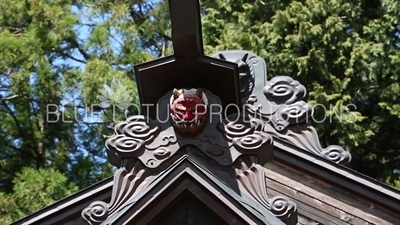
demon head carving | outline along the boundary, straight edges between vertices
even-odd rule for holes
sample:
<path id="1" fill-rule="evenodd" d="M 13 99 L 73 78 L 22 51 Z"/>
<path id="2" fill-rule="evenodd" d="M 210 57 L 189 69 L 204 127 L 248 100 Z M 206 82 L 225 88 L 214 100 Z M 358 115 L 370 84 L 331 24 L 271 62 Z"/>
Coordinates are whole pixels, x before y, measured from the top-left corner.
<path id="1" fill-rule="evenodd" d="M 227 58 L 221 53 L 217 55 L 220 59 L 229 61 L 237 64 L 238 66 L 239 77 L 240 89 L 240 93 L 242 98 L 248 97 L 251 93 L 253 89 L 254 85 L 254 72 L 252 66 L 250 66 L 249 58 L 249 54 L 247 53 L 246 53 L 242 56 L 234 58 Z"/>
<path id="2" fill-rule="evenodd" d="M 192 89 L 188 90 L 184 89 L 174 89 L 170 101 L 170 113 L 173 125 L 178 133 L 182 135 L 197 135 L 201 131 L 205 124 L 207 119 L 208 111 L 207 107 L 208 101 L 206 96 L 203 92 L 201 88 L 197 89 Z"/>

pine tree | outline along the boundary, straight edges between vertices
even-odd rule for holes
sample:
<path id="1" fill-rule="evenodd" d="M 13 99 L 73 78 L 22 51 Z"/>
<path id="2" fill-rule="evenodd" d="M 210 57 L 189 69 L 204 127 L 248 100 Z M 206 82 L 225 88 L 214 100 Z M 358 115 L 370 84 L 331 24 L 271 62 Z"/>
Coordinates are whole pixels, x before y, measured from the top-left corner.
<path id="1" fill-rule="evenodd" d="M 353 169 L 391 185 L 399 187 L 400 149 L 400 128 L 399 102 L 400 98 L 400 70 L 398 66 L 400 58 L 399 44 L 400 26 L 400 3 L 396 1 L 380 0 L 345 1 L 341 0 L 309 0 L 297 1 L 293 0 L 249 1 L 209 0 L 203 2 L 206 14 L 203 20 L 203 33 L 206 43 L 207 53 L 229 49 L 244 49 L 252 51 L 264 58 L 268 66 L 269 77 L 280 75 L 289 75 L 300 81 L 308 89 L 307 101 L 315 106 L 314 124 L 319 132 L 322 145 L 339 144 L 351 152 Z"/>
<path id="2" fill-rule="evenodd" d="M 31 168 L 41 171 L 58 171 L 67 177 L 67 181 L 80 189 L 112 175 L 112 168 L 107 159 L 104 143 L 107 137 L 113 133 L 112 125 L 130 115 L 138 113 L 138 99 L 132 66 L 171 53 L 171 43 L 167 2 L 132 1 L 52 0 L 48 1 L 28 0 L 5 0 L 0 2 L 0 167 L 0 194 L 8 199 L 16 200 L 17 188 L 22 183 L 20 179 L 12 181 L 22 171 L 26 171 Z M 6 218 L 17 218 L 36 211 L 38 207 L 25 208 L 15 203 L 12 209 L 20 214 L 4 214 L 4 204 L 10 201 L 0 203 L 1 214 Z M 48 173 L 40 172 L 35 177 L 45 180 Z M 55 195 L 52 201 L 66 196 L 66 192 L 62 195 Z M 32 196 L 39 191 L 30 192 Z"/>

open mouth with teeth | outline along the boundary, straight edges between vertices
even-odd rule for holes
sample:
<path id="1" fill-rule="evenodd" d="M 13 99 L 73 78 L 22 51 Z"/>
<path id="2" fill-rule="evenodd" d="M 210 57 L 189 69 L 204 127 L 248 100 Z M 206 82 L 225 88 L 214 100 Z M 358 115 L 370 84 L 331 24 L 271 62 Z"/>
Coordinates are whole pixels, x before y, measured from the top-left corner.
<path id="1" fill-rule="evenodd" d="M 180 90 L 174 89 L 173 94 L 171 98 L 170 105 L 170 113 L 173 125 L 176 131 L 182 135 L 196 135 L 201 132 L 206 122 L 207 114 L 207 99 L 205 95 L 201 89 L 192 89 L 188 90 L 182 89 Z"/>
<path id="2" fill-rule="evenodd" d="M 206 121 L 206 116 L 204 115 L 200 115 L 196 117 L 191 120 L 185 120 L 180 117 L 175 115 L 171 115 L 171 116 L 174 126 L 178 132 L 178 133 L 183 134 L 192 134 L 194 135 L 199 133 L 202 129 Z"/>

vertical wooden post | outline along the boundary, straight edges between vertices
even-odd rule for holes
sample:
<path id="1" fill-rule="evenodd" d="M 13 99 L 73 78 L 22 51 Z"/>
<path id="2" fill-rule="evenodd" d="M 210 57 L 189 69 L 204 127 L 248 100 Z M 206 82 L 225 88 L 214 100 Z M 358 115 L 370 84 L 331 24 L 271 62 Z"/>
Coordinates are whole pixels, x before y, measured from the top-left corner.
<path id="1" fill-rule="evenodd" d="M 173 48 L 175 56 L 196 55 L 204 55 L 203 45 L 202 40 L 201 19 L 200 14 L 200 7 L 199 0 L 169 0 L 170 15 L 171 19 Z"/>

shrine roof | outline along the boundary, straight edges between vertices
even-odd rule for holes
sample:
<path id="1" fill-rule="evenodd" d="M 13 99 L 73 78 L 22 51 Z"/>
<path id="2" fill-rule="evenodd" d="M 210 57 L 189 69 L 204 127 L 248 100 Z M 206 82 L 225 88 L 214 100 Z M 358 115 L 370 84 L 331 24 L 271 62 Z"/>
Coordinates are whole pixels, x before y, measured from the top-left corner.
<path id="1" fill-rule="evenodd" d="M 321 158 L 297 147 L 292 145 L 282 144 L 277 143 L 275 146 L 274 160 L 285 165 L 294 166 L 300 171 L 304 171 L 305 174 L 320 178 L 334 186 L 350 192 L 357 196 L 370 201 L 384 208 L 400 213 L 400 191 L 376 180 L 355 171 L 347 167 L 333 163 L 327 159 Z M 58 201 L 44 208 L 13 223 L 13 225 L 22 224 L 51 224 L 58 221 L 67 221 L 68 219 L 80 216 L 82 210 L 91 202 L 95 200 L 101 200 L 105 201 L 111 197 L 113 182 L 113 177 L 109 177 L 74 194 Z"/>
<path id="2" fill-rule="evenodd" d="M 235 104 L 239 111 L 228 111 L 223 121 L 209 122 L 197 137 L 186 138 L 176 132 L 171 125 L 154 120 L 158 112 L 145 109 L 144 113 L 155 123 L 151 126 L 146 122 L 139 121 L 152 131 L 156 131 L 143 139 L 143 133 L 138 134 L 138 138 L 134 139 L 136 146 L 123 149 L 118 142 L 132 134 L 124 128 L 135 124 L 130 119 L 116 126 L 116 135 L 106 142 L 110 164 L 127 168 L 117 171 L 123 173 L 137 166 L 146 167 L 145 172 L 155 169 L 166 161 L 173 162 L 173 158 L 182 147 L 196 145 L 198 150 L 221 168 L 230 166 L 243 155 L 256 155 L 260 165 L 271 159 L 289 167 L 298 169 L 306 174 L 376 203 L 383 207 L 400 213 L 400 191 L 352 170 L 349 166 L 351 154 L 338 145 L 321 146 L 316 129 L 312 126 L 313 107 L 304 100 L 306 93 L 305 87 L 290 76 L 275 76 L 268 80 L 265 61 L 251 51 L 231 50 L 217 52 L 210 56 L 204 56 L 201 35 L 201 27 L 198 1 L 178 1 L 170 0 L 172 27 L 172 37 L 174 44 L 174 55 L 135 66 L 135 72 L 141 104 L 169 104 L 173 88 L 202 88 L 211 103 L 220 105 L 224 108 L 231 104 Z M 196 161 L 186 155 L 170 165 L 145 189 L 127 202 L 123 202 L 123 208 L 116 207 L 104 223 L 116 221 L 139 202 L 158 185 L 162 182 L 171 182 L 175 177 L 164 178 L 177 171 L 176 168 L 186 163 L 179 172 L 184 172 L 185 176 L 200 178 L 207 182 L 203 184 L 194 182 L 195 185 L 215 185 L 214 189 L 232 199 L 256 219 L 260 217 L 260 212 L 244 202 L 252 201 L 250 197 L 245 200 L 224 183 L 217 179 L 203 166 L 199 166 Z M 108 178 L 77 193 L 61 200 L 12 224 L 51 224 L 77 217 L 85 207 L 95 200 L 106 201 L 113 195 L 112 187 L 120 184 L 112 178 Z M 225 137 L 233 134 L 228 130 L 236 124 L 226 120 L 235 113 L 250 118 L 249 133 L 238 137 Z M 272 213 L 262 211 L 268 224 L 281 224 Z M 259 146 L 245 142 L 250 136 L 262 142 Z M 155 88 L 150 88 L 156 79 L 161 84 Z M 168 111 L 161 111 L 162 115 L 169 115 Z M 226 129 L 217 131 L 217 126 Z M 207 141 L 201 138 L 208 136 Z M 238 143 L 241 139 L 245 144 Z M 130 165 L 135 160 L 136 165 Z M 217 192 L 209 191 L 212 195 Z M 162 151 L 156 152 L 160 147 Z"/>

